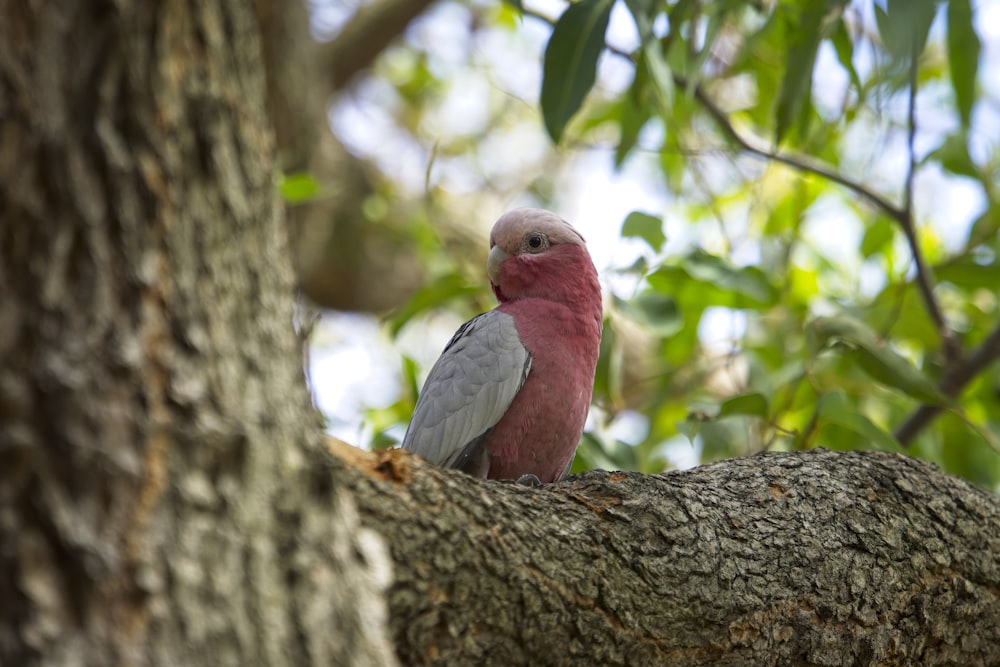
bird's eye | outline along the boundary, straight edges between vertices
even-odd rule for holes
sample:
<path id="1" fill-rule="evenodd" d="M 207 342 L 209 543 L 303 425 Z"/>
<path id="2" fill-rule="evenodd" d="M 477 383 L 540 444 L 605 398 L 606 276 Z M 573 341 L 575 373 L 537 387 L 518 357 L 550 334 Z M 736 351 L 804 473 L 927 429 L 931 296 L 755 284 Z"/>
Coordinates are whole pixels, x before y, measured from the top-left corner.
<path id="1" fill-rule="evenodd" d="M 548 247 L 547 239 L 542 234 L 532 233 L 525 237 L 525 243 L 526 249 L 530 252 L 537 252 L 543 250 Z"/>

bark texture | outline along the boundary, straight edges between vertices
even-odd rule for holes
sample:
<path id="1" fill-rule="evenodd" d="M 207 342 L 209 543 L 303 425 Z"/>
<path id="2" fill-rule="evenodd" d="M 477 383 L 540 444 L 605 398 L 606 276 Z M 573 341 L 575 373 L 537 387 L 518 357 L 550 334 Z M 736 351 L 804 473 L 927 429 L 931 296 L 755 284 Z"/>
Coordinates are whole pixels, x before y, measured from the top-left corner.
<path id="1" fill-rule="evenodd" d="M 292 322 L 292 284 L 284 223 L 276 198 L 259 35 L 251 5 L 238 2 L 0 2 L 0 474 L 0 665 L 372 665 L 413 664 L 1000 664 L 1000 510 L 997 499 L 915 460 L 881 454 L 815 452 L 762 456 L 664 476 L 595 472 L 540 489 L 482 481 L 428 467 L 402 452 L 368 454 L 341 446 L 332 460 L 319 449 L 319 425 L 306 396 Z"/>
<path id="2" fill-rule="evenodd" d="M 374 534 L 359 527 L 350 497 L 336 490 L 316 454 L 319 429 L 302 378 L 292 316 L 286 234 L 274 187 L 272 136 L 265 110 L 259 34 L 251 5 L 238 2 L 0 2 L 0 397 L 0 665 L 111 665 L 390 664 L 380 587 L 388 580 L 387 559 Z"/>
<path id="3" fill-rule="evenodd" d="M 474 480 L 457 473 L 414 467 L 412 458 L 388 452 L 369 465 L 362 515 L 389 540 L 397 575 L 389 595 L 393 631 L 402 664 L 500 665 L 1000 665 L 1000 503 L 997 498 L 924 462 L 896 455 L 815 450 L 737 459 L 688 471 L 654 476 L 596 471 L 540 488 Z"/>

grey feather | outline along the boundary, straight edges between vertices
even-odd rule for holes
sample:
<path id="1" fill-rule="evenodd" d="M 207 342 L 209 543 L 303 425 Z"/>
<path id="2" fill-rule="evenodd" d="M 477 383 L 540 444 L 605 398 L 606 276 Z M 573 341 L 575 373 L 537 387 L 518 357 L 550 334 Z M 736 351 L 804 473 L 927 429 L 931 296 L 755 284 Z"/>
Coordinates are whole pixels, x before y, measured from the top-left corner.
<path id="1" fill-rule="evenodd" d="M 531 356 L 520 339 L 512 316 L 495 310 L 480 315 L 463 324 L 452 338 L 431 370 L 419 397 L 402 446 L 441 466 L 466 469 L 482 460 L 478 445 L 488 432 L 504 415 L 530 372 Z"/>

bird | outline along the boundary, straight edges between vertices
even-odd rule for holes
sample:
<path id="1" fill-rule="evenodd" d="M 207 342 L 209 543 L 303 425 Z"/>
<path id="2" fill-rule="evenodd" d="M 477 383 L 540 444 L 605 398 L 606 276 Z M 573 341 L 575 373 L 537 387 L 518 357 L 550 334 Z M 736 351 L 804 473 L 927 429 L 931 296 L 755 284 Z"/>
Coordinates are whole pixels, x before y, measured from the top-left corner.
<path id="1" fill-rule="evenodd" d="M 522 207 L 505 213 L 496 221 L 490 234 L 487 272 L 498 306 L 465 322 L 452 337 L 430 371 L 418 398 L 401 446 L 441 467 L 457 469 L 478 478 L 517 480 L 531 485 L 557 481 L 567 475 L 584 428 L 591 401 L 603 323 L 601 286 L 583 237 L 572 225 L 550 211 Z"/>

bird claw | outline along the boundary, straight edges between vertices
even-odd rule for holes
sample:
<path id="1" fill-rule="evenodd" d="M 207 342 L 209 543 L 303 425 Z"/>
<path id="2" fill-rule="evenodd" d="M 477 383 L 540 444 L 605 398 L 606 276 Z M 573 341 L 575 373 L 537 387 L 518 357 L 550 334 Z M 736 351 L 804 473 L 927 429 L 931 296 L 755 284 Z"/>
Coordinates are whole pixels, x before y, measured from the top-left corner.
<path id="1" fill-rule="evenodd" d="M 528 486 L 542 486 L 543 484 L 539 478 L 535 475 L 530 473 L 521 476 L 517 479 L 517 483 Z"/>

